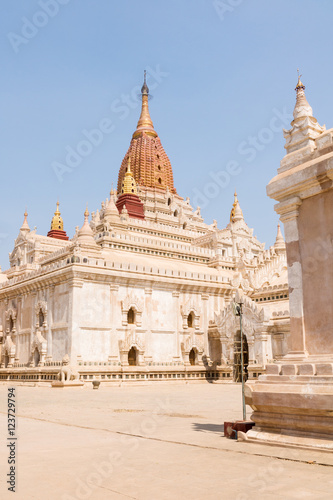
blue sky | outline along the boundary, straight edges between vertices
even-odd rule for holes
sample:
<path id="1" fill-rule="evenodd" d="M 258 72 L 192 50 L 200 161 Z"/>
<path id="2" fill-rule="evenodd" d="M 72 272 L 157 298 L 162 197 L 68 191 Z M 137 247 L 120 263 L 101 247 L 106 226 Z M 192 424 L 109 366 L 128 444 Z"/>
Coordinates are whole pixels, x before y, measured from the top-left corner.
<path id="1" fill-rule="evenodd" d="M 8 256 L 23 220 L 24 209 L 28 208 L 30 228 L 37 226 L 38 233 L 47 234 L 58 197 L 66 231 L 71 238 L 77 225 L 81 226 L 86 203 L 92 211 L 108 196 L 112 183 L 116 187 L 118 171 L 139 117 L 139 102 L 133 99 L 142 83 L 144 68 L 148 70 L 148 81 L 153 97 L 149 107 L 155 128 L 172 163 L 176 188 L 180 196 L 189 196 L 194 207 L 200 204 L 206 223 L 217 219 L 220 229 L 227 225 L 236 187 L 246 221 L 260 240 L 269 245 L 274 242 L 278 217 L 274 211 L 274 202 L 266 196 L 266 185 L 276 172 L 285 150 L 282 127 L 288 129 L 295 100 L 296 68 L 300 68 L 308 99 L 320 124 L 333 125 L 332 65 L 331 60 L 333 41 L 331 28 L 333 4 L 330 0 L 281 0 L 277 2 L 260 0 L 183 1 L 77 0 L 2 0 L 0 22 L 0 70 L 1 130 L 0 263 L 5 270 L 8 266 Z M 76 149 L 99 126 L 104 131 L 94 135 L 95 143 L 73 164 L 66 164 L 66 153 Z M 59 173 L 59 164 L 65 165 L 67 170 Z"/>

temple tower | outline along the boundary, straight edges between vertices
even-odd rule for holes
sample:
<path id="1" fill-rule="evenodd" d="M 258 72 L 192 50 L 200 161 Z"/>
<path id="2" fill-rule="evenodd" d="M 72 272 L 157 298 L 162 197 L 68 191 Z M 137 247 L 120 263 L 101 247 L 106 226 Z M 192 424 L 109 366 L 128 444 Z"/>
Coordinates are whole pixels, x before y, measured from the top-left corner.
<path id="1" fill-rule="evenodd" d="M 150 116 L 148 104 L 149 96 L 149 89 L 146 82 L 146 71 L 144 77 L 144 83 L 141 89 L 142 106 L 141 113 L 135 132 L 133 134 L 129 148 L 122 162 L 119 173 L 117 191 L 120 196 L 125 177 L 129 159 L 132 174 L 136 182 L 140 187 L 153 188 L 165 191 L 167 188 L 172 193 L 176 193 L 173 180 L 173 174 L 170 161 L 155 130 Z"/>

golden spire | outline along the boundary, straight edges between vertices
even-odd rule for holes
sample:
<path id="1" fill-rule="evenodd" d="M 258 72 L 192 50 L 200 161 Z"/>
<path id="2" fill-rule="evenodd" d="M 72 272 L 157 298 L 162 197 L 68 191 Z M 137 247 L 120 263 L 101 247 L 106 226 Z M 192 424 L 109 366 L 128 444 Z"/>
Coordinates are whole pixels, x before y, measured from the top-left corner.
<path id="1" fill-rule="evenodd" d="M 57 207 L 51 222 L 51 230 L 59 230 L 63 231 L 63 220 L 61 216 L 61 214 L 59 210 L 59 201 L 57 201 Z"/>
<path id="2" fill-rule="evenodd" d="M 122 194 L 137 194 L 137 190 L 136 183 L 131 171 L 130 167 L 131 161 L 130 157 L 128 157 L 128 162 L 124 179 L 122 184 L 121 193 Z"/>
<path id="3" fill-rule="evenodd" d="M 142 100 L 142 104 L 141 113 L 137 126 L 136 130 L 133 135 L 133 138 L 137 137 L 143 132 L 154 137 L 157 137 L 157 133 L 155 132 L 151 118 L 149 112 L 148 102 L 149 96 L 149 89 L 146 82 L 146 69 L 144 72 L 144 83 L 141 89 Z"/>
<path id="4" fill-rule="evenodd" d="M 230 215 L 230 222 L 233 222 L 234 214 L 235 216 L 235 209 L 238 202 L 237 195 L 237 193 L 235 189 L 234 197 L 234 201 Z"/>

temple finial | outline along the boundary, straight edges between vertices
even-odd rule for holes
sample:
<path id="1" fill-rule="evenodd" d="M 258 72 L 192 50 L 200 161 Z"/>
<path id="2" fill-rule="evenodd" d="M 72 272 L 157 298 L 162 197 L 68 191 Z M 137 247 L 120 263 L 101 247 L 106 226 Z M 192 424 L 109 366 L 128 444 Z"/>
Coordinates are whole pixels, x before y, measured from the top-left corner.
<path id="1" fill-rule="evenodd" d="M 235 188 L 234 196 L 234 200 L 230 215 L 230 222 L 232 222 L 234 221 L 235 211 L 238 201 L 236 189 Z"/>
<path id="2" fill-rule="evenodd" d="M 234 221 L 239 220 L 244 217 L 243 216 L 238 200 L 237 195 L 236 189 L 234 195 L 234 200 L 230 215 L 230 222 L 236 222 Z"/>
<path id="3" fill-rule="evenodd" d="M 146 82 L 146 70 L 144 70 L 144 81 L 143 85 L 141 89 L 141 94 L 144 95 L 144 94 L 147 95 L 149 94 L 149 89 Z"/>
<path id="4" fill-rule="evenodd" d="M 276 240 L 274 246 L 276 253 L 280 253 L 284 252 L 286 247 L 285 243 L 281 230 L 280 224 L 278 224 L 277 229 L 277 233 Z"/>
<path id="5" fill-rule="evenodd" d="M 63 231 L 63 221 L 59 208 L 59 199 L 56 203 L 56 210 L 54 213 L 54 215 L 51 222 L 51 231 L 54 230 L 59 230 Z"/>
<path id="6" fill-rule="evenodd" d="M 29 232 L 30 230 L 27 219 L 28 214 L 27 211 L 27 207 L 25 210 L 24 217 L 24 221 L 20 229 L 20 231 L 25 232 L 25 231 Z"/>
<path id="7" fill-rule="evenodd" d="M 298 79 L 295 89 L 296 93 L 296 101 L 293 113 L 294 120 L 291 123 L 291 129 L 283 131 L 286 141 L 285 148 L 288 154 L 305 147 L 315 145 L 315 139 L 326 129 L 325 125 L 320 126 L 313 114 L 312 108 L 308 102 L 305 95 L 305 86 L 301 80 L 301 75 L 297 69 Z"/>
<path id="8" fill-rule="evenodd" d="M 299 68 L 297 68 L 298 80 L 298 81 L 295 89 L 297 93 L 298 91 L 298 90 L 302 89 L 304 92 L 305 88 L 305 87 L 301 81 L 302 74 L 299 73 Z"/>
<path id="9" fill-rule="evenodd" d="M 136 130 L 133 135 L 133 139 L 139 136 L 143 133 L 157 138 L 157 133 L 155 132 L 151 118 L 149 112 L 148 104 L 148 100 L 150 96 L 149 93 L 149 89 L 146 82 L 146 69 L 144 72 L 144 82 L 141 91 L 142 103 L 141 114 L 137 126 Z"/>
<path id="10" fill-rule="evenodd" d="M 137 189 L 136 182 L 130 169 L 131 160 L 129 156 L 128 158 L 128 162 L 126 171 L 124 179 L 121 188 L 121 194 L 137 194 Z"/>

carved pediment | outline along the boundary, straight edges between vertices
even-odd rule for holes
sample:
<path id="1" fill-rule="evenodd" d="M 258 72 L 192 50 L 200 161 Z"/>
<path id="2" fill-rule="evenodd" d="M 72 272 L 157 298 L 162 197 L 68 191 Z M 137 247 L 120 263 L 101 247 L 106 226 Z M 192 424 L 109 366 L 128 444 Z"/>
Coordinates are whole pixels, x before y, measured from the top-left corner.
<path id="1" fill-rule="evenodd" d="M 120 351 L 127 352 L 133 347 L 137 348 L 139 352 L 144 352 L 145 350 L 145 342 L 143 338 L 139 334 L 135 332 L 131 332 L 125 336 L 125 340 L 120 340 L 119 343 Z"/>
<path id="2" fill-rule="evenodd" d="M 249 335 L 253 335 L 255 331 L 266 329 L 270 319 L 270 314 L 266 309 L 257 305 L 254 301 L 243 295 L 243 310 L 242 321 L 245 334 Z M 219 313 L 214 313 L 215 325 L 216 325 L 221 336 L 229 338 L 239 329 L 239 317 L 235 316 L 233 303 L 232 303 Z"/>
<path id="3" fill-rule="evenodd" d="M 195 303 L 193 299 L 189 299 L 184 305 L 181 305 L 181 311 L 182 315 L 187 317 L 191 312 L 194 312 L 195 316 L 199 317 L 201 313 L 201 308 Z"/>
<path id="4" fill-rule="evenodd" d="M 123 312 L 127 312 L 130 308 L 132 308 L 137 312 L 143 313 L 144 303 L 145 302 L 134 295 L 135 294 L 130 293 L 122 302 L 122 308 Z"/>
<path id="5" fill-rule="evenodd" d="M 34 337 L 31 344 L 31 354 L 33 354 L 36 348 L 38 350 L 40 354 L 46 354 L 47 350 L 47 343 L 46 339 L 42 336 L 41 330 L 38 329 L 35 333 Z"/>
<path id="6" fill-rule="evenodd" d="M 204 349 L 204 344 L 202 336 L 201 336 L 193 334 L 191 335 L 187 335 L 181 344 L 181 348 L 183 352 L 188 353 L 193 349 L 196 349 L 199 354 L 203 353 Z"/>
<path id="7" fill-rule="evenodd" d="M 4 355 L 6 355 L 10 357 L 14 357 L 16 352 L 16 346 L 12 339 L 10 335 L 7 335 L 3 348 Z"/>

